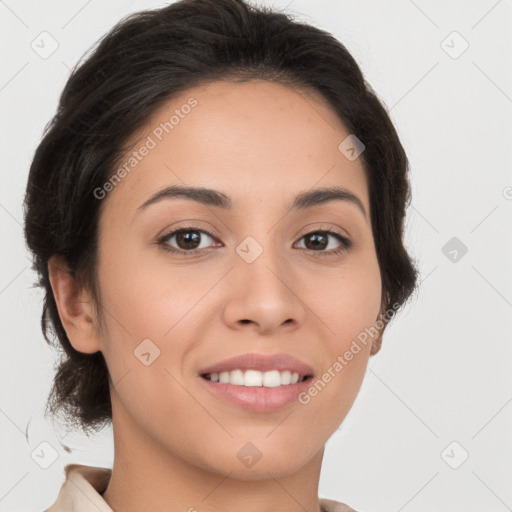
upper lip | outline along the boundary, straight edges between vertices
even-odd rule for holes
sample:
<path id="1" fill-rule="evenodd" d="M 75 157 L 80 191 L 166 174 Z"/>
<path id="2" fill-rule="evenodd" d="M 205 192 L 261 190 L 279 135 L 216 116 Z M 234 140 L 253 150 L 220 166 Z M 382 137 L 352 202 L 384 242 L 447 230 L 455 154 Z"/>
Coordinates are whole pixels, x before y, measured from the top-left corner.
<path id="1" fill-rule="evenodd" d="M 252 369 L 264 372 L 264 371 L 277 370 L 281 371 L 288 370 L 295 372 L 302 376 L 313 375 L 314 370 L 310 365 L 290 355 L 282 353 L 274 354 L 247 353 L 224 360 L 203 368 L 199 372 L 200 374 L 213 373 L 217 373 L 239 369 L 243 371 Z"/>

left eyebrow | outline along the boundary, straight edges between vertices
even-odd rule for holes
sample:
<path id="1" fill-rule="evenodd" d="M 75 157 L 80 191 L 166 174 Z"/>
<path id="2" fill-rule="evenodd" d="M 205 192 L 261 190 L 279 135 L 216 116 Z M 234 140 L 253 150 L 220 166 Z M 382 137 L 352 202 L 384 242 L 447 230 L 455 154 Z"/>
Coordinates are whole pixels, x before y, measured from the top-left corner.
<path id="1" fill-rule="evenodd" d="M 176 185 L 172 185 L 157 192 L 149 198 L 137 208 L 136 215 L 151 205 L 166 199 L 183 198 L 198 202 L 202 204 L 227 209 L 232 209 L 234 204 L 230 197 L 222 192 L 212 189 L 200 187 L 193 187 Z M 294 199 L 289 210 L 301 210 L 336 200 L 341 201 L 346 201 L 357 206 L 366 219 L 367 215 L 366 211 L 362 202 L 357 196 L 345 188 L 333 186 L 334 187 L 317 188 L 299 193 Z"/>

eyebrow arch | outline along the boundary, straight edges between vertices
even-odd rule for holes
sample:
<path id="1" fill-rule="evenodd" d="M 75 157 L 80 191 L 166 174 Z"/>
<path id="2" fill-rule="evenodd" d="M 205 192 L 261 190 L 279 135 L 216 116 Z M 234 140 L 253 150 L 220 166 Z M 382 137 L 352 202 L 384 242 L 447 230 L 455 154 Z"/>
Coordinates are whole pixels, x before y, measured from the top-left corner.
<path id="1" fill-rule="evenodd" d="M 166 199 L 183 198 L 198 202 L 205 205 L 213 206 L 225 209 L 232 209 L 234 205 L 230 197 L 222 192 L 208 188 L 172 185 L 157 192 L 138 207 L 136 214 L 137 214 L 151 205 Z M 292 211 L 301 210 L 326 203 L 334 200 L 347 201 L 356 205 L 361 210 L 366 220 L 367 214 L 362 202 L 358 197 L 348 190 L 342 187 L 332 186 L 333 187 L 317 188 L 299 193 L 294 199 L 290 209 Z"/>

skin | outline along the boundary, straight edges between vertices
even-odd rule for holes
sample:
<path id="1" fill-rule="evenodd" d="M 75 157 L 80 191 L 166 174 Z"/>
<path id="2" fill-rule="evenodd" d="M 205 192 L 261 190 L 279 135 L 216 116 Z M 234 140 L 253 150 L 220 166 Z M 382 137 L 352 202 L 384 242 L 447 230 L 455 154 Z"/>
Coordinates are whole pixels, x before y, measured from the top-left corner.
<path id="1" fill-rule="evenodd" d="M 184 511 L 194 507 L 200 511 L 319 512 L 318 486 L 325 443 L 346 417 L 358 393 L 371 355 L 370 342 L 306 405 L 295 402 L 273 413 L 251 412 L 215 397 L 198 378 L 198 369 L 244 352 L 288 353 L 310 364 L 319 378 L 367 327 L 373 326 L 381 310 L 381 278 L 371 229 L 368 189 L 360 157 L 350 162 L 337 147 L 350 133 L 318 94 L 259 80 L 244 83 L 217 82 L 189 90 L 158 108 L 132 141 L 141 141 L 193 96 L 199 104 L 103 199 L 99 230 L 100 236 L 98 276 L 101 288 L 101 307 L 107 329 L 100 332 L 91 296 L 77 284 L 55 256 L 49 264 L 52 285 L 64 327 L 74 348 L 85 353 L 103 352 L 110 374 L 115 456 L 110 483 L 103 497 L 114 511 Z M 221 191 L 235 200 L 237 208 L 226 210 L 181 198 L 159 201 L 136 215 L 137 208 L 156 191 L 173 184 L 203 186 Z M 342 186 L 354 193 L 364 205 L 366 216 L 350 201 L 333 201 L 296 212 L 287 211 L 297 193 L 324 186 Z M 160 236 L 189 224 L 212 233 L 215 239 L 203 233 L 195 257 L 166 252 L 156 241 Z M 315 249 L 304 234 L 331 229 L 349 238 L 354 246 L 340 254 L 320 256 L 342 246 L 336 238 L 328 237 L 328 245 Z M 249 235 L 264 249 L 255 261 L 249 264 L 234 250 Z M 143 339 L 151 339 L 161 354 L 147 367 L 133 353 Z M 236 453 L 249 441 L 263 454 L 251 468 L 241 462 Z M 166 244 L 186 252 L 188 246 L 173 236 Z"/>

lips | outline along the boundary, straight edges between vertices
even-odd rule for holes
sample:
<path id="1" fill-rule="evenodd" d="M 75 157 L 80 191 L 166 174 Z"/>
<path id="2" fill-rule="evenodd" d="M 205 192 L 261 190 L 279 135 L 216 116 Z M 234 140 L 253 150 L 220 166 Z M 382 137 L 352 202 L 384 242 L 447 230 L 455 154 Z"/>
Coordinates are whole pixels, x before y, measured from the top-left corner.
<path id="1" fill-rule="evenodd" d="M 217 373 L 239 369 L 243 371 L 250 370 L 257 370 L 263 372 L 273 370 L 297 372 L 302 376 L 313 376 L 314 372 L 313 368 L 308 364 L 290 355 L 282 353 L 271 354 L 248 353 L 217 362 L 200 369 L 198 373 L 202 375 L 206 374 Z"/>

